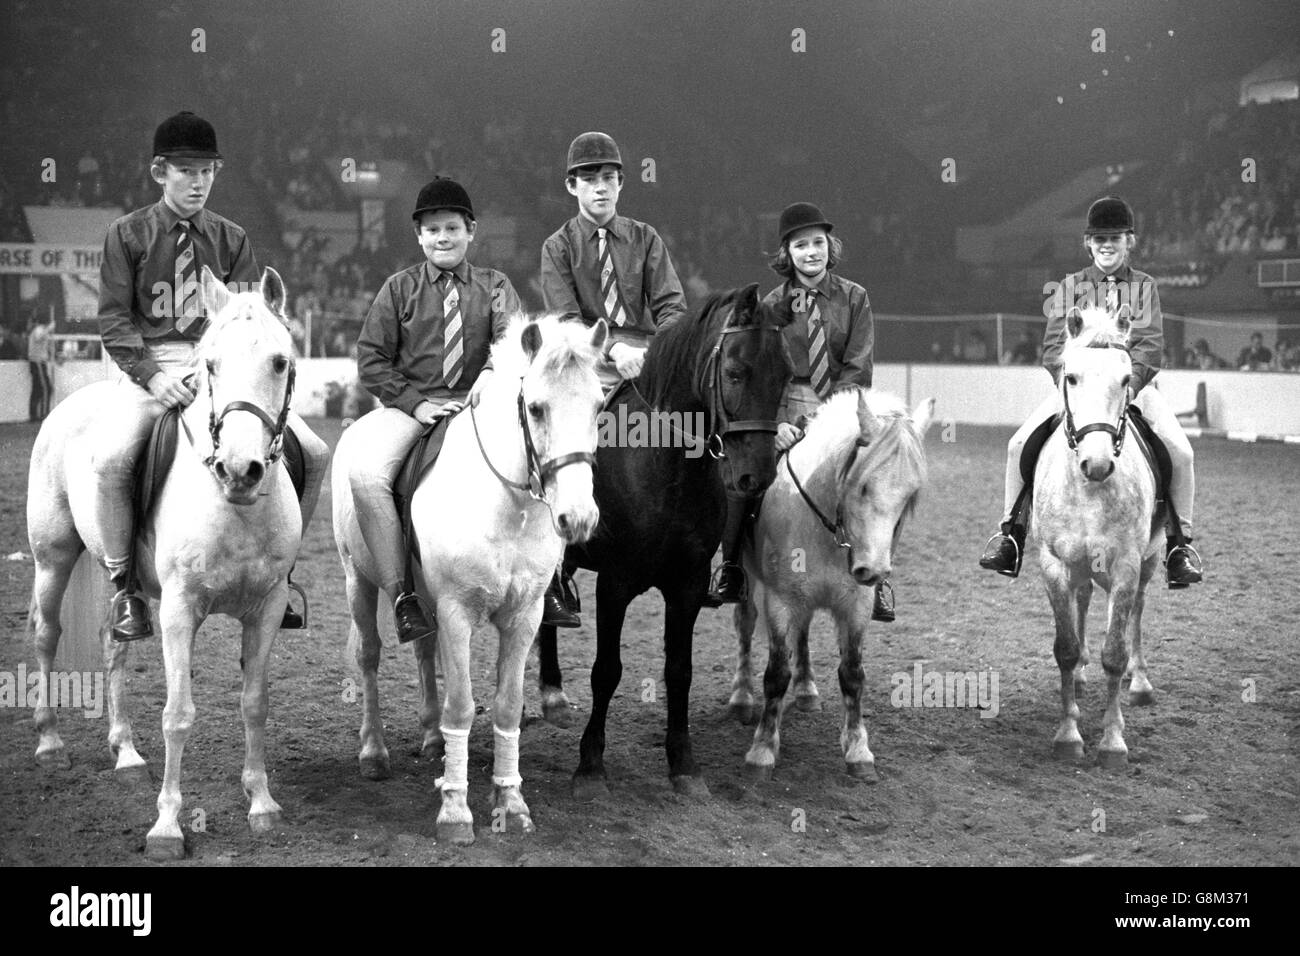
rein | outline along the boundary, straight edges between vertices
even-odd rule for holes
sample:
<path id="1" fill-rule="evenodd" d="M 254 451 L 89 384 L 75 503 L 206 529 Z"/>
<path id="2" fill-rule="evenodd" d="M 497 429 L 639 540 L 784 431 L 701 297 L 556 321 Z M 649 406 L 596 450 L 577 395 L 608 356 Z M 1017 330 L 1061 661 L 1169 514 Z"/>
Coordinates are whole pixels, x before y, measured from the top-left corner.
<path id="1" fill-rule="evenodd" d="M 593 452 L 574 452 L 559 456 L 543 463 L 536 451 L 525 410 L 521 378 L 521 386 L 517 401 L 518 420 L 523 436 L 527 473 L 527 481 L 516 482 L 503 475 L 492 462 L 483 444 L 479 430 L 474 406 L 470 405 L 470 415 L 480 453 L 488 468 L 501 483 L 514 490 L 526 493 L 534 500 L 546 504 L 549 510 L 552 506 L 545 496 L 544 483 L 561 469 L 569 465 L 583 463 L 589 464 L 594 471 L 596 467 L 596 459 Z"/>
<path id="2" fill-rule="evenodd" d="M 785 458 L 787 471 L 800 495 L 813 513 L 832 536 L 840 548 L 847 550 L 847 566 L 851 575 L 853 566 L 853 547 L 843 522 L 843 512 L 842 495 L 838 497 L 834 524 L 820 509 L 808 493 L 794 471 L 787 451 Z M 840 482 L 850 472 L 860 449 L 869 447 L 869 443 L 864 441 L 859 437 L 855 442 L 853 449 L 841 473 Z"/>

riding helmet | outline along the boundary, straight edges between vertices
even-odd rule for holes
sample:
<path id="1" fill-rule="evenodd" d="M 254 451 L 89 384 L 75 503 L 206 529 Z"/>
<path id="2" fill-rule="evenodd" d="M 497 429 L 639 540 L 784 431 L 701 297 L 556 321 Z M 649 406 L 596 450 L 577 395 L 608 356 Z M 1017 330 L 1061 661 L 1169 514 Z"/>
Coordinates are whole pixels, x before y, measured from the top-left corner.
<path id="1" fill-rule="evenodd" d="M 581 134 L 573 140 L 568 150 L 567 175 L 572 175 L 577 169 L 588 166 L 614 165 L 621 170 L 623 166 L 619 149 L 614 140 L 605 133 L 592 131 Z"/>
<path id="2" fill-rule="evenodd" d="M 1088 210 L 1085 236 L 1102 234 L 1125 233 L 1134 231 L 1134 216 L 1132 210 L 1124 200 L 1114 196 L 1109 196 L 1096 200 Z"/>
<path id="3" fill-rule="evenodd" d="M 467 191 L 458 183 L 448 178 L 439 176 L 424 186 L 419 192 L 412 218 L 417 221 L 423 213 L 441 210 L 449 210 L 461 212 L 471 221 L 476 221 L 471 201 Z"/>
<path id="4" fill-rule="evenodd" d="M 782 212 L 779 223 L 779 242 L 783 244 L 788 236 L 797 230 L 814 226 L 822 226 L 829 234 L 833 229 L 833 224 L 826 220 L 820 209 L 815 204 L 799 202 L 789 205 Z"/>
<path id="5" fill-rule="evenodd" d="M 190 111 L 183 111 L 166 119 L 157 127 L 154 137 L 152 155 L 173 158 L 220 159 L 215 131 L 210 123 Z"/>

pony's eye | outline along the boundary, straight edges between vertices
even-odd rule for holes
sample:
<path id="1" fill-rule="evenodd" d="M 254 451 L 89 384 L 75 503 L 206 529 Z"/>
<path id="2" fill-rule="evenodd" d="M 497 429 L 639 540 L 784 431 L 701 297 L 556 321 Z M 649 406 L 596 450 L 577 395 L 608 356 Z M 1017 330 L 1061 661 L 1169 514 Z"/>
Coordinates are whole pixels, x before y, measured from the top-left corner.
<path id="1" fill-rule="evenodd" d="M 205 364 L 209 375 L 213 375 L 215 372 L 215 361 L 211 359 L 207 359 Z"/>
<path id="2" fill-rule="evenodd" d="M 743 372 L 735 369 L 728 369 L 725 374 L 727 381 L 734 384 L 742 384 L 745 380 L 745 376 Z"/>
<path id="3" fill-rule="evenodd" d="M 274 371 L 278 374 L 282 373 L 288 368 L 288 360 L 283 356 L 275 356 L 272 360 L 272 364 Z"/>
<path id="4" fill-rule="evenodd" d="M 544 414 L 544 407 L 541 403 L 533 402 L 528 404 L 528 410 L 530 415 L 534 418 L 539 420 L 543 418 Z"/>
<path id="5" fill-rule="evenodd" d="M 869 484 L 866 482 L 864 482 L 861 487 L 860 491 L 863 498 L 867 497 L 869 493 Z"/>
<path id="6" fill-rule="evenodd" d="M 1068 374 L 1065 379 L 1067 384 L 1071 386 L 1078 386 L 1078 379 L 1076 375 L 1072 374 Z"/>
<path id="7" fill-rule="evenodd" d="M 1121 383 L 1122 387 L 1126 388 L 1130 385 L 1131 379 L 1131 375 L 1125 375 Z"/>

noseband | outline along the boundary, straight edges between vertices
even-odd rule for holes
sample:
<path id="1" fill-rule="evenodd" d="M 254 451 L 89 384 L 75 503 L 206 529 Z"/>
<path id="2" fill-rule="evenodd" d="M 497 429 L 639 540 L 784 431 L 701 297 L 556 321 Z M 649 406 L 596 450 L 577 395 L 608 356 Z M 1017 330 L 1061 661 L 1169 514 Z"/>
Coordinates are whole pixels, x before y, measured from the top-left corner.
<path id="1" fill-rule="evenodd" d="M 271 435 L 268 451 L 262 462 L 269 468 L 283 455 L 283 438 L 295 386 L 296 374 L 296 363 L 290 359 L 284 401 L 277 418 L 272 418 L 270 414 L 255 404 L 241 400 L 229 402 L 220 414 L 216 415 L 213 388 L 214 368 L 210 359 L 207 363 L 207 381 L 209 397 L 209 432 L 212 445 L 211 453 L 202 461 L 205 466 L 211 468 L 219 450 L 221 429 L 227 415 L 235 411 L 250 412 L 260 419 L 269 430 Z M 181 421 L 188 438 L 194 444 L 189 428 L 182 415 Z"/>
<path id="2" fill-rule="evenodd" d="M 1128 402 L 1123 402 L 1117 427 L 1101 422 L 1090 423 L 1076 430 L 1069 400 L 1069 384 L 1062 372 L 1062 392 L 1065 410 L 1065 434 L 1070 450 L 1077 450 L 1078 443 L 1086 435 L 1093 432 L 1103 432 L 1111 436 L 1114 456 L 1118 457 L 1122 450 L 1128 422 Z M 1087 347 L 1117 348 L 1127 351 L 1125 346 L 1119 344 Z"/>
<path id="3" fill-rule="evenodd" d="M 524 442 L 527 472 L 527 481 L 518 483 L 506 477 L 495 467 L 483 445 L 477 423 L 474 406 L 470 405 L 470 414 L 480 452 L 489 469 L 503 484 L 512 489 L 526 493 L 533 499 L 550 507 L 550 502 L 545 498 L 544 483 L 562 468 L 574 464 L 585 463 L 590 465 L 594 471 L 596 467 L 596 458 L 593 452 L 574 452 L 559 456 L 543 463 L 536 451 L 525 409 L 521 377 L 521 386 L 517 401 L 518 419 Z"/>

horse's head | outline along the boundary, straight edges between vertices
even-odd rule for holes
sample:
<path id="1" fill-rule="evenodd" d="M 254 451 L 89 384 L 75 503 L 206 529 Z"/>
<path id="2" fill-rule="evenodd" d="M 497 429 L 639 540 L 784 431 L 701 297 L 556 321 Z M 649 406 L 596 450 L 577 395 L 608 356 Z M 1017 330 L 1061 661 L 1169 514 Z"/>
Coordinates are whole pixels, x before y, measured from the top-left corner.
<path id="1" fill-rule="evenodd" d="M 841 431 L 846 457 L 838 472 L 837 522 L 850 545 L 848 569 L 857 583 L 867 587 L 877 586 L 891 575 L 894 552 L 906 519 L 913 511 L 927 476 L 923 439 L 933 417 L 934 399 L 924 400 L 909 417 L 904 406 L 890 395 L 862 390 L 846 390 L 832 397 L 815 415 L 807 440 L 812 440 L 815 423 L 824 416 L 842 420 Z"/>
<path id="2" fill-rule="evenodd" d="M 605 320 L 600 320 L 590 329 L 578 322 L 562 322 L 550 316 L 521 325 L 517 339 L 526 365 L 518 371 L 522 379 L 518 405 L 527 447 L 531 447 L 530 474 L 535 468 L 542 484 L 540 491 L 550 502 L 556 529 L 566 543 L 582 543 L 591 536 L 600 518 L 593 491 L 598 416 L 604 401 L 596 369 L 609 331 Z"/>
<path id="3" fill-rule="evenodd" d="M 1062 352 L 1062 368 L 1059 385 L 1066 414 L 1066 439 L 1076 453 L 1082 473 L 1089 481 L 1103 481 L 1112 474 L 1122 447 L 1127 421 L 1128 390 L 1132 374 L 1132 365 L 1128 350 L 1132 313 L 1126 303 L 1113 315 L 1102 307 L 1072 308 L 1067 318 L 1067 339 Z"/>
<path id="4" fill-rule="evenodd" d="M 200 359 L 199 399 L 193 407 L 202 408 L 206 398 L 212 453 L 206 462 L 230 503 L 245 505 L 254 503 L 270 466 L 280 457 L 295 375 L 295 349 L 284 319 L 285 288 L 279 275 L 269 267 L 264 270 L 258 292 L 232 292 L 205 265 L 202 275 L 202 297 L 211 324 L 197 347 Z"/>
<path id="5" fill-rule="evenodd" d="M 722 478 L 729 494 L 750 497 L 764 492 L 775 476 L 774 428 L 781 400 L 793 370 L 782 330 L 793 318 L 787 308 L 775 307 L 759 301 L 756 283 L 734 293 L 731 313 L 717 333 L 716 353 L 705 373 L 702 399 L 716 417 L 711 451 L 727 459 Z"/>

